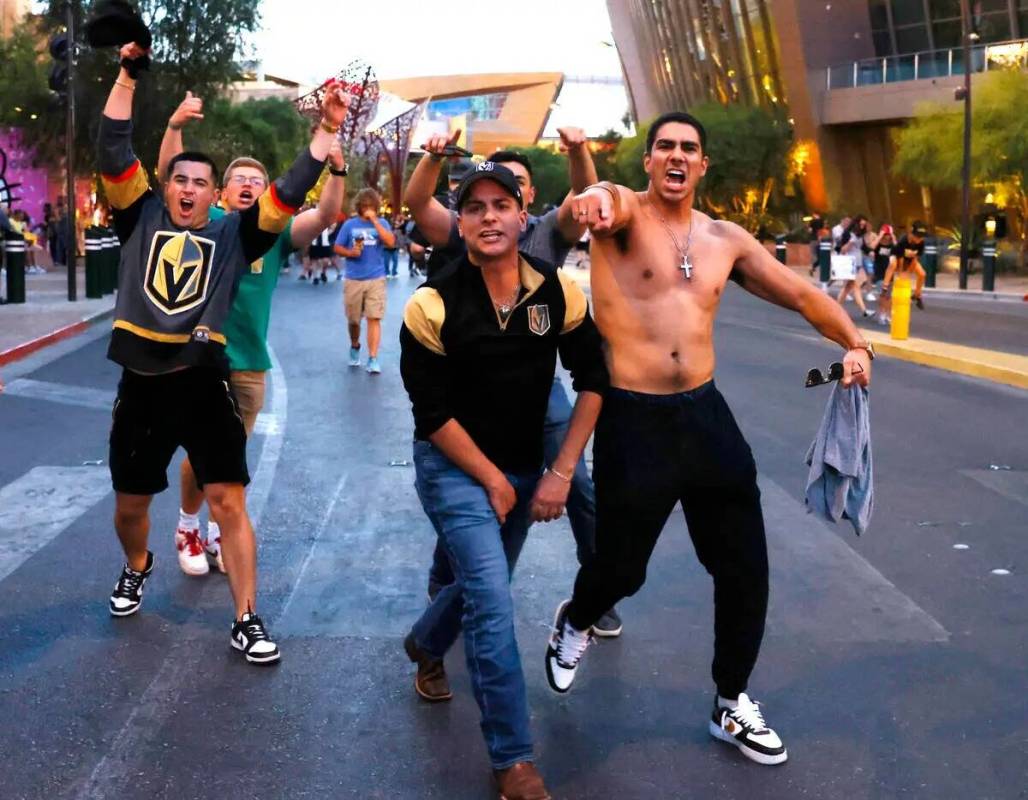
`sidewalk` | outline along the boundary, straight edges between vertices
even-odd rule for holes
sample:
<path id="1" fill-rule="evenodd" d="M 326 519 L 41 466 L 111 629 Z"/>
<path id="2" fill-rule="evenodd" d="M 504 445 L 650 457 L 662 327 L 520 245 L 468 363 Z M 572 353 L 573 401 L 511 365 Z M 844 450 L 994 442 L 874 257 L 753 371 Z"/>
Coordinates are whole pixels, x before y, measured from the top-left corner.
<path id="1" fill-rule="evenodd" d="M 99 299 L 85 299 L 85 277 L 83 268 L 79 267 L 77 275 L 78 285 L 77 302 L 67 301 L 67 269 L 53 269 L 45 274 L 26 276 L 26 302 L 22 304 L 0 304 L 0 366 L 18 360 L 43 347 L 74 335 L 111 315 L 114 308 L 114 295 L 107 295 Z"/>

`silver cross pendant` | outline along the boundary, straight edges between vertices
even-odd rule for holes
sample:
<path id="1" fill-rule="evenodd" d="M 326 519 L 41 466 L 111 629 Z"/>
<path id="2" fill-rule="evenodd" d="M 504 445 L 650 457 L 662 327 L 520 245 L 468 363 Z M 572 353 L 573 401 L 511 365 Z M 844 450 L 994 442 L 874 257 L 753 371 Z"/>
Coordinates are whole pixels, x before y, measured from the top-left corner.
<path id="1" fill-rule="evenodd" d="M 681 263 L 680 268 L 684 275 L 686 279 L 691 280 L 691 273 L 693 268 L 691 263 L 687 255 L 683 255 Z"/>

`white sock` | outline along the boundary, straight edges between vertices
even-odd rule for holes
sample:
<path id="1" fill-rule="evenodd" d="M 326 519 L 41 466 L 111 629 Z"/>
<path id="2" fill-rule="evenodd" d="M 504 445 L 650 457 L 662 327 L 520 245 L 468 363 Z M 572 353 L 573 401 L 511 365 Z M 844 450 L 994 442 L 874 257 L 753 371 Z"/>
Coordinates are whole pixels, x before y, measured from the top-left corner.
<path id="1" fill-rule="evenodd" d="M 719 707 L 727 708 L 731 710 L 735 710 L 738 706 L 738 699 L 732 700 L 722 697 L 719 694 L 718 699 L 718 703 Z"/>
<path id="2" fill-rule="evenodd" d="M 208 523 L 207 538 L 207 543 L 212 544 L 220 540 L 220 529 L 218 524 L 211 519 Z"/>
<path id="3" fill-rule="evenodd" d="M 199 517 L 198 514 L 189 514 L 180 508 L 178 528 L 186 530 L 198 530 L 200 525 Z"/>

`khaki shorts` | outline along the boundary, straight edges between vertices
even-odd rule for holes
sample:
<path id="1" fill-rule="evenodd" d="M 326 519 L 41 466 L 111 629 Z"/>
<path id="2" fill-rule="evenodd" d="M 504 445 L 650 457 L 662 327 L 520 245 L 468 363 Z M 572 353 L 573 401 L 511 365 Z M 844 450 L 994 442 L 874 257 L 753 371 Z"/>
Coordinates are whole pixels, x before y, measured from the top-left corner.
<path id="1" fill-rule="evenodd" d="M 230 382 L 243 422 L 247 437 L 252 436 L 258 414 L 263 407 L 265 399 L 265 371 L 232 371 L 230 375 Z"/>
<path id="2" fill-rule="evenodd" d="M 363 280 L 346 279 L 344 286 L 344 306 L 347 319 L 350 323 L 359 323 L 362 317 L 381 320 L 384 316 L 386 301 L 386 279 L 382 278 Z"/>

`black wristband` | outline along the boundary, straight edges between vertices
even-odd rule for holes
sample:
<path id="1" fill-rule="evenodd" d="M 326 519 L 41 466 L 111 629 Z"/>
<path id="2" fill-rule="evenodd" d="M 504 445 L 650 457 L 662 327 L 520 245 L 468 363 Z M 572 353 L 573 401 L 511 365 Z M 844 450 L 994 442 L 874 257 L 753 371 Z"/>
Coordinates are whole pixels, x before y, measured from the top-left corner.
<path id="1" fill-rule="evenodd" d="M 343 168 L 339 171 L 330 165 L 329 170 L 330 174 L 334 176 L 345 177 L 348 175 L 348 165 L 344 164 Z"/>

